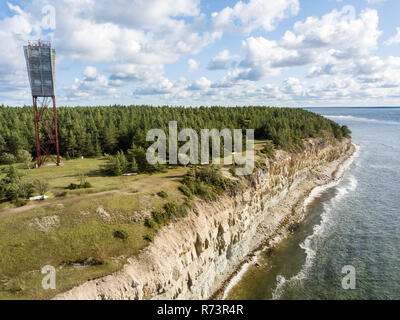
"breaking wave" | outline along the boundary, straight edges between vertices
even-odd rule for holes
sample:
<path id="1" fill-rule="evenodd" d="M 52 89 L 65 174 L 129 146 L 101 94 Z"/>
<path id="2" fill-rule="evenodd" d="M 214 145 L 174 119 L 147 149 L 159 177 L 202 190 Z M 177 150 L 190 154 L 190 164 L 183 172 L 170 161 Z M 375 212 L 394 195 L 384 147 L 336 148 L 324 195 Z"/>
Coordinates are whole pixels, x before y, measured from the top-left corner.
<path id="1" fill-rule="evenodd" d="M 362 122 L 378 123 L 382 124 L 395 125 L 400 125 L 400 122 L 394 121 L 382 120 L 367 118 L 351 116 L 338 115 L 340 116 L 332 115 L 326 115 L 325 117 L 330 119 L 333 120 L 348 120 Z"/>
<path id="2" fill-rule="evenodd" d="M 337 186 L 336 190 L 337 192 L 334 198 L 324 204 L 324 209 L 321 218 L 321 223 L 313 227 L 313 233 L 306 238 L 299 246 L 305 251 L 306 257 L 305 263 L 299 273 L 288 279 L 281 275 L 277 275 L 277 284 L 275 289 L 272 293 L 272 299 L 279 299 L 282 295 L 287 287 L 292 287 L 307 278 L 310 269 L 313 266 L 319 244 L 328 230 L 329 230 L 334 222 L 333 215 L 333 211 L 336 203 L 349 193 L 355 190 L 357 186 L 357 180 L 354 175 L 349 175 L 344 184 L 338 185 L 343 179 L 344 173 L 349 167 L 355 158 L 359 156 L 359 146 L 356 146 L 356 151 L 352 157 L 342 165 L 339 171 L 338 179 L 326 185 L 314 188 L 304 203 L 304 211 L 313 200 L 327 190 L 335 186 Z"/>

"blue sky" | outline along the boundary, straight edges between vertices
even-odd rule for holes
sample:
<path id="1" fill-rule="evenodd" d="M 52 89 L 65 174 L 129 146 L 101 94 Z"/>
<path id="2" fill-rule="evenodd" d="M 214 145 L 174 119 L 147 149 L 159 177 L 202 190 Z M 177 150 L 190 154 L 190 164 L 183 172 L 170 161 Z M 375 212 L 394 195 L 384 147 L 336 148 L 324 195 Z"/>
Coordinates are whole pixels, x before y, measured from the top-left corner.
<path id="1" fill-rule="evenodd" d="M 31 103 L 30 93 L 22 47 L 29 40 L 51 40 L 57 52 L 57 105 L 151 104 L 156 105 L 226 105 L 326 106 L 400 106 L 400 23 L 398 19 L 400 0 L 251 0 L 241 1 L 151 0 L 120 0 L 116 1 L 98 0 L 24 0 L 6 1 L 0 0 L 0 41 L 3 47 L 0 53 L 0 104 L 22 105 Z"/>

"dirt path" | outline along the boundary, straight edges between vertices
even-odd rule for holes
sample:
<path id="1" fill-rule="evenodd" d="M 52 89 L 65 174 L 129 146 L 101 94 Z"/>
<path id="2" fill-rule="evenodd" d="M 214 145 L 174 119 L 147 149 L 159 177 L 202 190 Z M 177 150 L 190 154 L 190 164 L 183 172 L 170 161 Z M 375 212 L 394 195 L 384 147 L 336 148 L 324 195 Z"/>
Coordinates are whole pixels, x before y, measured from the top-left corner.
<path id="1" fill-rule="evenodd" d="M 171 170 L 164 174 L 145 177 L 135 181 L 127 187 L 122 189 L 118 189 L 89 194 L 79 195 L 71 197 L 63 198 L 57 198 L 46 200 L 36 202 L 31 204 L 16 208 L 11 208 L 0 212 L 0 218 L 7 217 L 26 212 L 31 210 L 56 204 L 62 204 L 80 200 L 88 199 L 106 196 L 114 194 L 133 194 L 127 191 L 136 188 L 141 191 L 137 193 L 145 193 L 151 191 L 155 186 L 161 186 L 170 181 L 179 179 L 187 172 L 187 168 L 181 168 L 177 169 Z"/>

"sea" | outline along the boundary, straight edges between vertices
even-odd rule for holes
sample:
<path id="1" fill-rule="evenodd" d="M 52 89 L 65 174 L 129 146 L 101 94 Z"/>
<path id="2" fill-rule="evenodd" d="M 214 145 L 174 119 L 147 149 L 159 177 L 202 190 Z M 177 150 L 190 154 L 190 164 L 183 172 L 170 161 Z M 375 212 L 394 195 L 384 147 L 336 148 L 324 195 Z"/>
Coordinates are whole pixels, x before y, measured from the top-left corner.
<path id="1" fill-rule="evenodd" d="M 257 300 L 280 299 L 286 300 L 355 299 L 400 299 L 400 108 L 342 108 L 307 108 L 307 110 L 320 114 L 350 128 L 352 132 L 353 143 L 357 146 L 357 150 L 341 181 L 315 191 L 306 206 L 306 217 L 295 234 L 282 241 L 275 249 L 260 253 L 254 261 L 243 269 L 224 295 L 226 299 L 244 299 Z"/>

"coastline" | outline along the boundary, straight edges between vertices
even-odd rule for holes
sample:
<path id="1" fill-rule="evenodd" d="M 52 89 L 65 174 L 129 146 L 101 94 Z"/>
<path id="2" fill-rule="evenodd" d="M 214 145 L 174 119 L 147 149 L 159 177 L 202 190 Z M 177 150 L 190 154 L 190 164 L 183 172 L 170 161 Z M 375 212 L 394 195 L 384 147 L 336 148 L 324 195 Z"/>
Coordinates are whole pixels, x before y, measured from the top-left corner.
<path id="1" fill-rule="evenodd" d="M 249 254 L 247 259 L 240 264 L 237 268 L 210 299 L 215 300 L 219 299 L 224 300 L 228 298 L 230 292 L 240 281 L 250 266 L 256 264 L 259 258 L 259 254 L 266 250 L 270 250 L 279 245 L 282 240 L 290 236 L 290 232 L 285 232 L 284 228 L 276 231 L 275 234 L 265 240 L 262 244 Z M 308 194 L 301 205 L 301 208 L 296 208 L 301 210 L 301 217 L 299 222 L 305 218 L 305 213 L 309 204 L 316 198 L 325 191 L 338 185 L 343 179 L 350 166 L 359 155 L 360 147 L 352 142 L 354 150 L 352 154 L 348 158 L 343 160 L 332 173 L 332 179 L 325 184 L 315 186 L 307 192 Z M 297 203 L 294 207 L 298 206 Z"/>
<path id="2" fill-rule="evenodd" d="M 339 142 L 316 139 L 309 141 L 305 149 L 299 153 L 277 152 L 276 161 L 267 160 L 266 166 L 245 179 L 245 188 L 222 196 L 215 203 L 198 200 L 188 216 L 160 229 L 152 244 L 137 257 L 130 258 L 122 270 L 101 278 L 91 280 L 58 295 L 52 299 L 221 299 L 226 288 L 230 288 L 234 284 L 231 280 L 240 278 L 240 270 L 248 263 L 254 261 L 257 251 L 265 250 L 291 234 L 303 216 L 303 208 L 305 201 L 315 187 L 326 185 L 340 175 L 340 166 L 354 154 L 355 148 L 350 139 Z"/>

